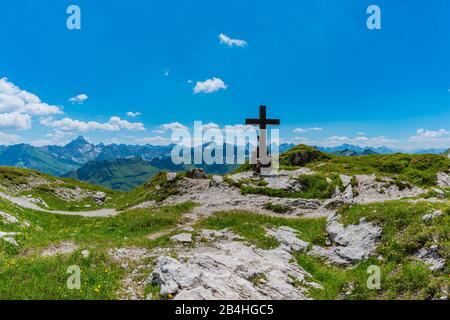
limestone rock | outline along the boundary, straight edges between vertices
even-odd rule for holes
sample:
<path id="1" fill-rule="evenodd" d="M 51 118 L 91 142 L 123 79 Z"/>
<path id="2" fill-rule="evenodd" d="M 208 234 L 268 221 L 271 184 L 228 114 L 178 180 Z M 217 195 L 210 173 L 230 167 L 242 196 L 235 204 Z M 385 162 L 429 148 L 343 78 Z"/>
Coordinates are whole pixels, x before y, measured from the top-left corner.
<path id="1" fill-rule="evenodd" d="M 89 258 L 90 254 L 90 253 L 89 251 L 85 249 L 86 250 L 82 250 L 81 253 L 82 257 L 86 259 Z"/>
<path id="2" fill-rule="evenodd" d="M 307 248 L 309 244 L 306 242 L 298 238 L 296 234 L 300 232 L 296 230 L 286 226 L 282 226 L 275 230 L 269 230 L 267 233 L 268 235 L 273 236 L 281 243 L 281 248 L 282 248 L 290 252 L 304 252 Z"/>
<path id="3" fill-rule="evenodd" d="M 224 233 L 219 231 L 213 230 L 203 229 L 201 233 L 202 237 L 209 240 L 213 240 L 217 238 L 222 238 L 224 237 Z"/>
<path id="4" fill-rule="evenodd" d="M 299 283 L 305 286 L 313 286 L 305 280 L 309 275 L 293 261 L 293 257 L 289 252 L 280 248 L 269 250 L 264 250 L 252 247 L 239 242 L 225 240 L 216 242 L 213 246 L 201 246 L 186 253 L 186 259 L 182 256 L 177 260 L 166 256 L 158 257 L 156 267 L 147 281 L 160 285 L 162 294 L 170 294 L 175 295 L 174 299 L 202 299 L 237 300 L 260 299 L 280 300 L 307 299 L 306 288 L 294 284 Z M 265 282 L 253 283 L 251 279 L 264 274 Z"/>
<path id="5" fill-rule="evenodd" d="M 175 180 L 177 176 L 177 173 L 175 172 L 168 172 L 166 175 L 167 182 L 168 180 L 169 182 Z"/>
<path id="6" fill-rule="evenodd" d="M 13 232 L 4 232 L 0 231 L 0 239 L 4 240 L 4 241 L 9 243 L 15 246 L 18 246 L 18 244 L 14 237 L 20 234 L 21 233 Z"/>
<path id="7" fill-rule="evenodd" d="M 374 224 L 366 222 L 365 219 L 361 219 L 358 225 L 349 225 L 345 226 L 338 222 L 340 217 L 339 215 L 333 215 L 328 218 L 327 227 L 326 227 L 330 240 L 337 244 L 333 247 L 326 249 L 314 245 L 313 249 L 308 254 L 318 257 L 324 258 L 330 262 L 335 264 L 346 265 L 359 262 L 374 253 L 379 241 L 382 229 Z"/>
<path id="8" fill-rule="evenodd" d="M 214 175 L 211 180 L 209 186 L 211 187 L 215 187 L 222 186 L 224 182 L 224 181 L 223 177 L 218 175 Z"/>
<path id="9" fill-rule="evenodd" d="M 19 222 L 19 220 L 15 217 L 7 213 L 0 211 L 0 217 L 2 220 L 4 224 L 14 224 Z"/>
<path id="10" fill-rule="evenodd" d="M 440 210 L 438 210 L 432 213 L 428 214 L 427 214 L 422 217 L 422 220 L 425 222 L 429 222 L 438 217 L 443 215 L 443 212 Z"/>
<path id="11" fill-rule="evenodd" d="M 267 183 L 266 188 L 282 190 L 291 191 L 300 191 L 302 190 L 302 186 L 299 180 L 291 178 L 290 176 L 276 175 L 271 175 L 273 176 L 263 178 L 265 179 L 263 180 Z"/>
<path id="12" fill-rule="evenodd" d="M 92 199 L 98 204 L 103 204 L 106 200 L 106 194 L 103 192 L 98 191 L 92 195 Z"/>
<path id="13" fill-rule="evenodd" d="M 442 187 L 450 187 L 450 176 L 447 174 L 443 172 L 441 172 L 437 174 L 437 186 Z"/>
<path id="14" fill-rule="evenodd" d="M 443 269 L 445 265 L 446 260 L 439 255 L 438 252 L 438 248 L 436 245 L 428 248 L 422 248 L 416 253 L 416 257 L 425 263 L 429 265 L 429 268 L 431 271 L 435 271 Z"/>
<path id="15" fill-rule="evenodd" d="M 186 173 L 186 177 L 193 179 L 207 179 L 207 176 L 204 170 L 199 168 L 195 168 L 188 170 Z"/>
<path id="16" fill-rule="evenodd" d="M 192 234 L 190 233 L 182 233 L 180 234 L 175 235 L 171 237 L 170 236 L 170 240 L 174 242 L 185 243 L 191 243 L 192 241 Z"/>
<path id="17" fill-rule="evenodd" d="M 55 245 L 52 245 L 42 251 L 41 256 L 46 257 L 50 257 L 58 255 L 67 255 L 72 253 L 78 249 L 79 247 L 78 245 L 70 241 L 64 241 L 60 243 Z"/>

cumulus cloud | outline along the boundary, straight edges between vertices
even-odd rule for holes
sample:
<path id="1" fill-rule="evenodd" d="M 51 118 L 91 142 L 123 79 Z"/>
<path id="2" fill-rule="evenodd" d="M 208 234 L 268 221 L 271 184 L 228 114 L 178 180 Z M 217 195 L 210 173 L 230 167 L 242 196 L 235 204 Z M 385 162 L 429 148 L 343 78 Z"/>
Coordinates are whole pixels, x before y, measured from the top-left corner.
<path id="1" fill-rule="evenodd" d="M 67 100 L 73 104 L 83 104 L 88 98 L 88 96 L 84 93 L 83 93 L 73 97 Z"/>
<path id="2" fill-rule="evenodd" d="M 136 141 L 141 144 L 148 144 L 152 145 L 165 146 L 170 144 L 171 143 L 169 139 L 161 136 L 153 136 L 155 137 L 151 137 L 141 138 Z"/>
<path id="3" fill-rule="evenodd" d="M 292 131 L 295 133 L 304 133 L 309 131 L 313 131 L 318 132 L 322 131 L 323 129 L 319 127 L 313 127 L 311 128 L 297 128 Z"/>
<path id="4" fill-rule="evenodd" d="M 14 134 L 5 133 L 0 131 L 0 145 L 6 145 L 15 144 L 19 143 L 22 139 L 23 138 L 19 136 Z"/>
<path id="5" fill-rule="evenodd" d="M 209 123 L 204 125 L 203 124 L 202 129 L 205 130 L 214 129 L 218 129 L 220 128 L 218 124 L 213 123 Z"/>
<path id="6" fill-rule="evenodd" d="M 69 118 L 67 117 L 61 120 L 55 120 L 51 117 L 41 118 L 40 123 L 45 126 L 49 127 L 56 128 L 61 131 L 68 132 L 78 131 L 83 132 L 94 130 L 115 131 L 119 131 L 123 129 L 133 131 L 144 131 L 145 129 L 144 125 L 138 121 L 133 123 L 126 120 L 123 120 L 119 117 L 114 116 L 110 118 L 108 122 L 102 123 L 91 121 L 87 122 Z"/>
<path id="7" fill-rule="evenodd" d="M 193 90 L 195 94 L 202 93 L 212 93 L 221 89 L 225 90 L 229 87 L 224 83 L 224 81 L 219 78 L 214 77 L 211 79 L 206 80 L 203 82 L 197 82 Z"/>
<path id="8" fill-rule="evenodd" d="M 27 114 L 25 114 L 18 112 L 12 112 L 10 113 L 6 113 L 0 114 L 0 129 L 26 130 L 30 129 L 31 127 L 31 116 Z"/>
<path id="9" fill-rule="evenodd" d="M 244 40 L 237 39 L 233 39 L 226 35 L 222 33 L 218 36 L 220 40 L 220 43 L 227 45 L 230 47 L 234 46 L 243 47 L 247 45 L 247 42 Z"/>
<path id="10" fill-rule="evenodd" d="M 140 116 L 143 115 L 139 112 L 130 112 L 132 111 L 128 112 L 125 114 L 129 117 L 135 118 Z"/>
<path id="11" fill-rule="evenodd" d="M 450 144 L 450 131 L 445 129 L 431 130 L 421 128 L 421 129 L 416 130 L 416 135 L 409 137 L 408 141 L 413 143 L 412 147 L 417 148 L 417 147 L 430 148 L 448 148 Z"/>
<path id="12" fill-rule="evenodd" d="M 418 129 L 415 136 L 410 137 L 410 140 L 416 140 L 433 139 L 440 138 L 448 136 L 450 136 L 450 131 L 448 131 L 444 129 L 435 130 L 435 131 L 432 130 Z"/>
<path id="13" fill-rule="evenodd" d="M 231 130 L 242 131 L 251 130 L 251 129 L 255 130 L 256 127 L 255 127 L 251 125 L 246 125 L 238 124 L 236 125 L 227 125 L 225 126 L 225 130 Z"/>
<path id="14" fill-rule="evenodd" d="M 171 130 L 184 129 L 186 130 L 189 129 L 185 126 L 178 122 L 174 122 L 170 123 L 161 125 L 161 129 L 165 131 Z"/>
<path id="15" fill-rule="evenodd" d="M 45 116 L 62 113 L 59 107 L 43 103 L 38 96 L 34 94 L 21 89 L 6 78 L 2 78 L 0 81 L 0 112 L 8 113 L 13 112 L 17 112 L 30 115 L 31 116 Z"/>

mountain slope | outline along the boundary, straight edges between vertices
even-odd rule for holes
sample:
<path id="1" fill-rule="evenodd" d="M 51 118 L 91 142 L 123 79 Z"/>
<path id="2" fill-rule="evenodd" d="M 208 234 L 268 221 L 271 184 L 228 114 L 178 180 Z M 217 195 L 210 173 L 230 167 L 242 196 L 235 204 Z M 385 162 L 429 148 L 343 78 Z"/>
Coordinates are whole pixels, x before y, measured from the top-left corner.
<path id="1" fill-rule="evenodd" d="M 46 173 L 54 175 L 60 175 L 65 173 L 78 167 L 77 163 L 67 159 L 55 157 L 35 147 L 25 144 L 20 144 L 7 147 L 0 153 L 0 165 L 30 168 Z"/>
<path id="2" fill-rule="evenodd" d="M 153 166 L 148 162 L 138 157 L 131 158 L 99 161 L 91 161 L 87 163 L 82 167 L 65 175 L 65 177 L 68 177 L 83 181 L 96 185 L 101 185 L 110 189 L 126 191 L 134 188 L 144 183 L 159 172 L 162 170 Z"/>

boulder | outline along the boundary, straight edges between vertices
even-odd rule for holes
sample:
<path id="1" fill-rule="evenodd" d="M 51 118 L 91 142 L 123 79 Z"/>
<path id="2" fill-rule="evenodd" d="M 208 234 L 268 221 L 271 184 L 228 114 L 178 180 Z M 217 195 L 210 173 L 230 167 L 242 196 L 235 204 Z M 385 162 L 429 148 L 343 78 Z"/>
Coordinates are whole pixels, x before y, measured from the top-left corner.
<path id="1" fill-rule="evenodd" d="M 437 186 L 440 187 L 450 187 L 450 176 L 447 174 L 443 172 L 441 172 L 437 174 Z"/>
<path id="2" fill-rule="evenodd" d="M 210 183 L 210 187 L 218 187 L 223 185 L 224 181 L 223 177 L 218 175 L 214 175 L 211 179 Z"/>
<path id="3" fill-rule="evenodd" d="M 425 222 L 429 222 L 438 217 L 443 215 L 443 212 L 441 210 L 437 210 L 432 213 L 424 215 L 422 218 L 423 221 Z"/>
<path id="4" fill-rule="evenodd" d="M 186 176 L 187 178 L 196 179 L 207 179 L 207 176 L 204 170 L 199 168 L 195 168 L 191 169 L 186 172 Z"/>
<path id="5" fill-rule="evenodd" d="M 302 240 L 297 237 L 298 231 L 292 228 L 284 226 L 282 226 L 277 229 L 273 230 L 269 230 L 267 233 L 268 235 L 273 236 L 280 242 L 282 248 L 290 252 L 304 252 L 308 247 L 309 243 Z"/>
<path id="6" fill-rule="evenodd" d="M 428 248 L 420 248 L 416 254 L 416 257 L 428 265 L 431 271 L 435 271 L 443 269 L 445 265 L 446 260 L 439 255 L 438 252 L 438 246 L 435 245 Z"/>
<path id="7" fill-rule="evenodd" d="M 333 215 L 328 218 L 326 230 L 331 241 L 336 245 L 327 249 L 321 247 L 315 246 L 307 254 L 325 259 L 332 264 L 345 265 L 353 264 L 361 261 L 367 258 L 373 254 L 379 242 L 382 230 L 381 228 L 369 222 L 366 222 L 365 218 L 361 219 L 358 225 L 349 225 L 345 226 L 339 222 L 340 216 L 338 215 Z"/>
<path id="8" fill-rule="evenodd" d="M 177 173 L 175 172 L 168 172 L 166 175 L 167 182 L 168 181 L 174 181 L 176 179 L 177 175 Z"/>
<path id="9" fill-rule="evenodd" d="M 180 234 L 175 235 L 171 237 L 170 236 L 170 240 L 174 242 L 185 243 L 191 243 L 192 241 L 192 234 L 190 233 L 182 233 Z"/>
<path id="10" fill-rule="evenodd" d="M 99 192 L 95 192 L 92 196 L 92 199 L 98 204 L 103 204 L 106 200 L 106 194 L 103 192 L 97 191 Z"/>
<path id="11" fill-rule="evenodd" d="M 0 239 L 4 240 L 4 241 L 9 243 L 15 246 L 17 246 L 19 245 L 17 241 L 13 238 L 21 233 L 13 232 L 4 232 L 0 231 Z"/>

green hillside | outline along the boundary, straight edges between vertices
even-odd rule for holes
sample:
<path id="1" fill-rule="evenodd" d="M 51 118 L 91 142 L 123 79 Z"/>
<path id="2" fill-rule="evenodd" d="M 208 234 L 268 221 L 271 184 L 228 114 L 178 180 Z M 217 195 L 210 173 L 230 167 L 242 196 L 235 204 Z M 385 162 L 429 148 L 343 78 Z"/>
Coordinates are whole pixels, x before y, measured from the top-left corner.
<path id="1" fill-rule="evenodd" d="M 97 161 L 90 161 L 82 167 L 65 175 L 67 177 L 87 182 L 91 184 L 103 186 L 110 189 L 126 191 L 134 188 L 144 183 L 159 172 L 161 170 L 151 165 L 149 162 L 145 161 L 138 157 L 134 157 L 133 158 Z"/>
<path id="2" fill-rule="evenodd" d="M 20 144 L 4 148 L 2 152 L 0 149 L 0 165 L 13 166 L 26 168 L 30 168 L 53 175 L 61 175 L 67 172 L 75 169 L 79 167 L 79 165 L 71 160 L 55 157 L 39 149 L 26 144 Z"/>

